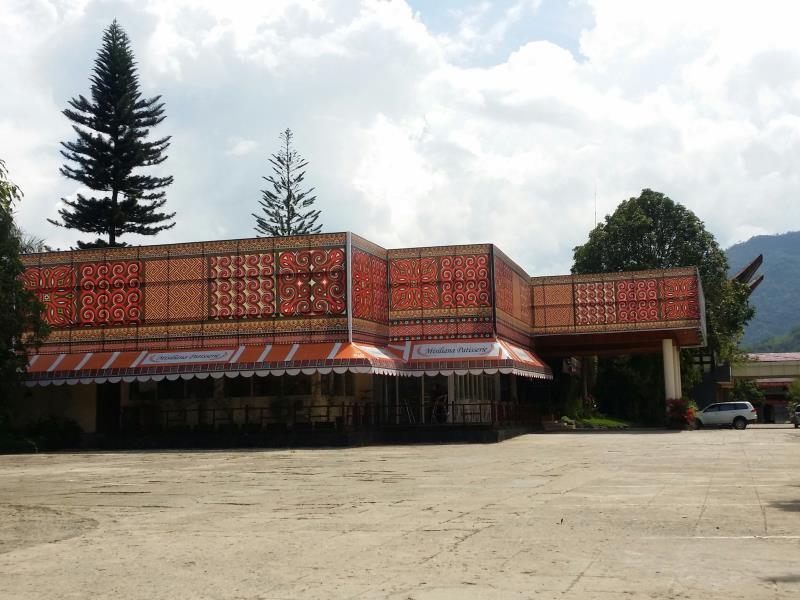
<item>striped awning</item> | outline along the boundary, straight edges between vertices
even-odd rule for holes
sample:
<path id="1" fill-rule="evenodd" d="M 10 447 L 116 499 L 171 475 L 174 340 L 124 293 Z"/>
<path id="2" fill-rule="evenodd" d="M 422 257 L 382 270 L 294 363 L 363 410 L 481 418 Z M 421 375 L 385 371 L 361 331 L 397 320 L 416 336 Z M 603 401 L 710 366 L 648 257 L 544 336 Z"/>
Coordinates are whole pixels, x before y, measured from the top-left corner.
<path id="1" fill-rule="evenodd" d="M 411 341 L 401 345 L 389 345 L 388 350 L 403 362 L 405 373 L 418 376 L 425 375 L 474 374 L 512 374 L 530 378 L 552 379 L 552 373 L 549 367 L 531 351 L 504 340 L 490 338 L 483 340 Z"/>
<path id="2" fill-rule="evenodd" d="M 221 377 L 342 373 L 347 372 L 405 376 L 493 373 L 511 373 L 527 377 L 552 378 L 550 371 L 534 353 L 504 341 L 492 339 L 486 341 L 408 342 L 404 345 L 377 346 L 361 343 L 303 343 L 188 350 L 145 349 L 136 351 L 90 352 L 32 355 L 25 378 L 27 386 L 150 381 Z"/>

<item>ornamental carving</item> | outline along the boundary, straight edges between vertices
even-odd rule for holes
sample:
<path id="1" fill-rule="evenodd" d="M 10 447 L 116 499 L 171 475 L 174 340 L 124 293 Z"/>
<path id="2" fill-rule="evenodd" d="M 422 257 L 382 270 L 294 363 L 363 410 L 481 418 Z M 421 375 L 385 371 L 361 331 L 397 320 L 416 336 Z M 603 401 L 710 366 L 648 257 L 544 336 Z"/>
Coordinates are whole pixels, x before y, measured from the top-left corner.
<path id="1" fill-rule="evenodd" d="M 69 265 L 50 267 L 34 267 L 26 269 L 22 276 L 23 285 L 29 290 L 33 292 L 44 307 L 43 317 L 49 325 L 56 327 L 65 327 L 75 323 L 77 310 L 76 299 L 76 277 L 74 268 Z"/>
<path id="2" fill-rule="evenodd" d="M 141 304 L 142 296 L 140 276 L 141 266 L 140 261 L 115 261 L 113 262 L 87 263 L 79 266 L 79 320 L 82 325 L 102 325 L 139 323 L 141 316 Z"/>
<path id="3" fill-rule="evenodd" d="M 285 316 L 306 316 L 339 315 L 346 313 L 346 286 L 345 253 L 340 247 L 331 249 L 319 249 L 284 251 L 279 254 L 279 279 L 280 315 Z"/>

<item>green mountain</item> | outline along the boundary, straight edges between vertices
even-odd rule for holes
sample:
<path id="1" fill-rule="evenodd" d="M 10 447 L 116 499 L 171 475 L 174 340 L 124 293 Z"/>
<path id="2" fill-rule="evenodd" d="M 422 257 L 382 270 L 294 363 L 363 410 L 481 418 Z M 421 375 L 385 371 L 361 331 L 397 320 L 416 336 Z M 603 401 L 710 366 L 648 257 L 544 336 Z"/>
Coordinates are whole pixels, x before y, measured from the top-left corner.
<path id="1" fill-rule="evenodd" d="M 800 352 L 800 326 L 792 329 L 788 334 L 771 338 L 754 344 L 747 349 L 756 352 Z"/>
<path id="2" fill-rule="evenodd" d="M 743 348 L 751 348 L 769 339 L 788 335 L 794 328 L 800 326 L 800 231 L 782 234 L 754 236 L 745 242 L 734 245 L 726 251 L 731 268 L 730 275 L 734 274 L 760 254 L 764 254 L 764 262 L 759 272 L 765 275 L 764 282 L 752 293 L 751 300 L 756 309 L 756 315 L 747 328 L 742 343 Z M 782 345 L 791 344 L 791 338 L 777 342 Z M 795 347 L 784 351 L 793 350 L 800 351 L 800 347 L 795 342 Z M 796 334 L 794 340 L 800 339 Z"/>

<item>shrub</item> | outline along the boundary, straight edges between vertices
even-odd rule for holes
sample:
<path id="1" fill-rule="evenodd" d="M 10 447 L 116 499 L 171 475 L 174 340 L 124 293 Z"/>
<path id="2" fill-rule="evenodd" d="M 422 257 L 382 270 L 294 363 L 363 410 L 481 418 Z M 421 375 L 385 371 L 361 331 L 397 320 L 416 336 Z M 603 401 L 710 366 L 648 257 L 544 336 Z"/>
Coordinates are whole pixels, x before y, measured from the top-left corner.
<path id="1" fill-rule="evenodd" d="M 687 398 L 681 398 L 677 399 L 672 399 L 667 401 L 667 423 L 668 427 L 677 429 L 690 428 L 694 426 L 696 417 L 697 406 L 694 401 Z"/>

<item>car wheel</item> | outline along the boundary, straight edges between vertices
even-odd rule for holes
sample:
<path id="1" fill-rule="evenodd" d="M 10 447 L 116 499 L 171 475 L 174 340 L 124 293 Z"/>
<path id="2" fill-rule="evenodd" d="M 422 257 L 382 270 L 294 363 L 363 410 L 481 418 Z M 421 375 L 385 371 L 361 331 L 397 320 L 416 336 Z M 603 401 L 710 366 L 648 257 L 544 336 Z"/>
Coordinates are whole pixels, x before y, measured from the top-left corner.
<path id="1" fill-rule="evenodd" d="M 702 421 L 698 419 L 695 423 L 695 428 L 699 430 L 704 428 L 703 422 Z"/>
<path id="2" fill-rule="evenodd" d="M 733 422 L 733 427 L 738 430 L 744 430 L 747 426 L 747 422 L 745 418 L 741 417 L 736 417 Z"/>
<path id="3" fill-rule="evenodd" d="M 800 425 L 797 423 L 795 423 L 794 426 L 794 428 L 796 428 L 800 427 Z"/>

